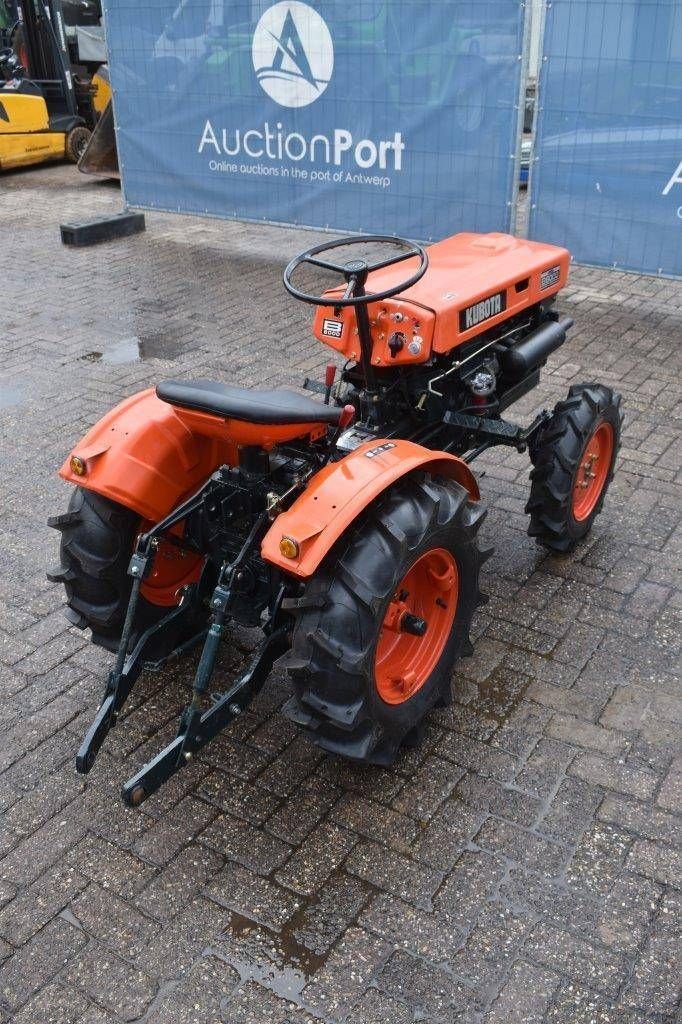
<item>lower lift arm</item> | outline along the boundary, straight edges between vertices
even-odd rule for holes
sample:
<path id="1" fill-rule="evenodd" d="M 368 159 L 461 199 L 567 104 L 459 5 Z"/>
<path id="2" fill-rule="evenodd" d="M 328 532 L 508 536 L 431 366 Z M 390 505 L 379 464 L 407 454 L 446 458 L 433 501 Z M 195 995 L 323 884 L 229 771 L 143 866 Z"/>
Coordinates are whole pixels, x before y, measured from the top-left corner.
<path id="1" fill-rule="evenodd" d="M 128 569 L 133 581 L 128 608 L 114 668 L 109 675 L 103 701 L 78 753 L 76 764 L 78 772 L 88 773 L 104 740 L 142 671 L 149 667 L 157 668 L 172 657 L 177 656 L 203 639 L 204 644 L 195 676 L 191 701 L 182 714 L 176 738 L 123 787 L 122 796 L 127 805 L 137 806 L 175 773 L 244 709 L 262 687 L 275 662 L 290 646 L 289 626 L 280 621 L 284 587 L 280 588 L 268 621 L 264 627 L 266 635 L 246 669 L 225 693 L 211 695 L 212 707 L 201 711 L 214 670 L 222 635 L 239 582 L 242 567 L 258 545 L 271 520 L 280 510 L 279 501 L 258 517 L 237 556 L 223 565 L 210 599 L 211 619 L 209 626 L 198 626 L 205 614 L 203 599 L 207 590 L 203 580 L 185 587 L 180 603 L 155 625 L 144 631 L 129 652 L 142 582 L 152 566 L 159 536 L 200 507 L 220 479 L 219 470 L 200 491 L 140 538 Z M 154 661 L 154 649 L 168 650 L 169 643 L 175 644 L 170 653 Z M 186 638 L 177 645 L 178 636 Z M 280 501 L 291 496 L 289 491 Z M 303 485 L 302 481 L 292 491 Z"/>

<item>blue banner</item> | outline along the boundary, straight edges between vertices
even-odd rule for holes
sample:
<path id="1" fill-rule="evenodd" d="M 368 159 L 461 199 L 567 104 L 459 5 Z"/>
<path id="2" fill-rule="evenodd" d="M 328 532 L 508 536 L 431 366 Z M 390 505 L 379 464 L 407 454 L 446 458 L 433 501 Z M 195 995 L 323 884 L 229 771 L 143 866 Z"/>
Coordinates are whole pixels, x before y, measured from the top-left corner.
<path id="1" fill-rule="evenodd" d="M 264 2 L 229 0 L 107 0 L 106 20 L 119 150 L 126 201 L 131 206 L 341 229 L 399 234 L 421 239 L 439 238 L 463 229 L 483 231 L 510 229 L 525 5 L 517 0 L 428 0 L 339 0 Z"/>
<path id="2" fill-rule="evenodd" d="M 539 93 L 540 105 L 535 160 L 531 177 L 532 202 L 530 224 L 530 237 L 566 246 L 578 262 L 669 276 L 682 276 L 682 4 L 677 0 L 553 0 L 548 9 Z"/>

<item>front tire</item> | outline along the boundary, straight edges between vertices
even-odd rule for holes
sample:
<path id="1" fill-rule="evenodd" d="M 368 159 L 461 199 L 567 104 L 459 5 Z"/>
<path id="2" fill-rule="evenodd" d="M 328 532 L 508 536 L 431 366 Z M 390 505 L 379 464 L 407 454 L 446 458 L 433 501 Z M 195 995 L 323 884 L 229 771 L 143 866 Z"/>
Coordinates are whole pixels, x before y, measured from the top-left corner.
<path id="1" fill-rule="evenodd" d="M 77 164 L 87 147 L 91 137 L 91 131 L 84 126 L 76 126 L 67 134 L 65 142 L 65 155 L 68 161 L 72 163 Z"/>
<path id="2" fill-rule="evenodd" d="M 451 703 L 451 672 L 457 657 L 471 653 L 469 631 L 473 613 L 482 599 L 478 585 L 480 567 L 485 557 L 477 545 L 477 534 L 485 513 L 480 504 L 470 501 L 467 490 L 455 482 L 418 474 L 394 484 L 345 544 L 308 583 L 298 604 L 289 669 L 296 697 L 287 710 L 291 718 L 306 729 L 321 748 L 354 760 L 387 765 L 393 762 L 401 744 L 416 739 L 421 721 L 431 708 Z M 419 637 L 420 623 L 426 622 L 426 631 Z"/>
<path id="3" fill-rule="evenodd" d="M 570 552 L 587 534 L 600 511 L 611 480 L 620 443 L 622 422 L 621 396 L 606 386 L 598 384 L 581 384 L 570 387 L 567 399 L 556 405 L 551 418 L 539 433 L 530 451 L 533 468 L 531 472 L 531 491 L 526 510 L 531 516 L 528 533 L 549 550 L 564 553 Z"/>

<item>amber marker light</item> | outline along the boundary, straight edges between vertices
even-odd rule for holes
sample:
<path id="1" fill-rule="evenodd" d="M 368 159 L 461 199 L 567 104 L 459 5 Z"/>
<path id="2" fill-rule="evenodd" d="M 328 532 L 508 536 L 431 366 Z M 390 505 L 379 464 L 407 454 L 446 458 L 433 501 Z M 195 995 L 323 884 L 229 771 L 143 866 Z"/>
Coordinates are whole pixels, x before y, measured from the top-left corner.
<path id="1" fill-rule="evenodd" d="M 279 547 L 282 555 L 289 559 L 294 559 L 298 557 L 300 549 L 299 543 L 289 536 L 283 535 L 280 541 Z"/>

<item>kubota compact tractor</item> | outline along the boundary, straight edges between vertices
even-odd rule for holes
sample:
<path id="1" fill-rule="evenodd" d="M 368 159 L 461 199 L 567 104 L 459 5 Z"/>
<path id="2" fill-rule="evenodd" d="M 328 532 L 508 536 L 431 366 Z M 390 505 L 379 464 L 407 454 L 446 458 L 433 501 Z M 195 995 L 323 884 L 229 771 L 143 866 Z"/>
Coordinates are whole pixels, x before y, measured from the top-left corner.
<path id="1" fill-rule="evenodd" d="M 346 359 L 338 380 L 331 364 L 324 383 L 306 385 L 324 396 L 322 402 L 291 391 L 247 390 L 208 380 L 170 381 L 128 398 L 102 419 L 73 450 L 60 473 L 76 486 L 67 512 L 50 521 L 61 533 L 61 566 L 50 578 L 65 584 L 70 621 L 92 630 L 93 641 L 117 652 L 101 706 L 77 757 L 78 771 L 87 772 L 141 672 L 201 643 L 193 690 L 174 740 L 123 787 L 124 801 L 137 806 L 245 708 L 279 657 L 288 652 L 293 694 L 284 711 L 324 749 L 360 761 L 389 764 L 402 744 L 415 742 L 426 712 L 451 700 L 451 673 L 456 659 L 471 652 L 468 628 L 480 601 L 479 570 L 486 556 L 477 539 L 484 512 L 470 462 L 496 444 L 528 451 L 532 464 L 529 533 L 553 551 L 568 552 L 590 529 L 612 477 L 621 431 L 620 396 L 599 383 L 576 384 L 552 412 L 543 411 L 525 428 L 503 418 L 503 411 L 537 384 L 547 357 L 563 343 L 572 321 L 553 312 L 554 297 L 567 280 L 569 255 L 565 250 L 500 234 L 462 234 L 425 248 L 393 237 L 349 237 L 319 245 L 296 257 L 284 271 L 284 287 L 296 298 L 316 306 L 314 335 Z M 230 620 L 263 628 L 264 638 L 247 670 L 224 692 L 208 694 L 218 648 Z M 345 281 L 318 295 L 300 289 L 312 269 L 337 274 Z"/>

